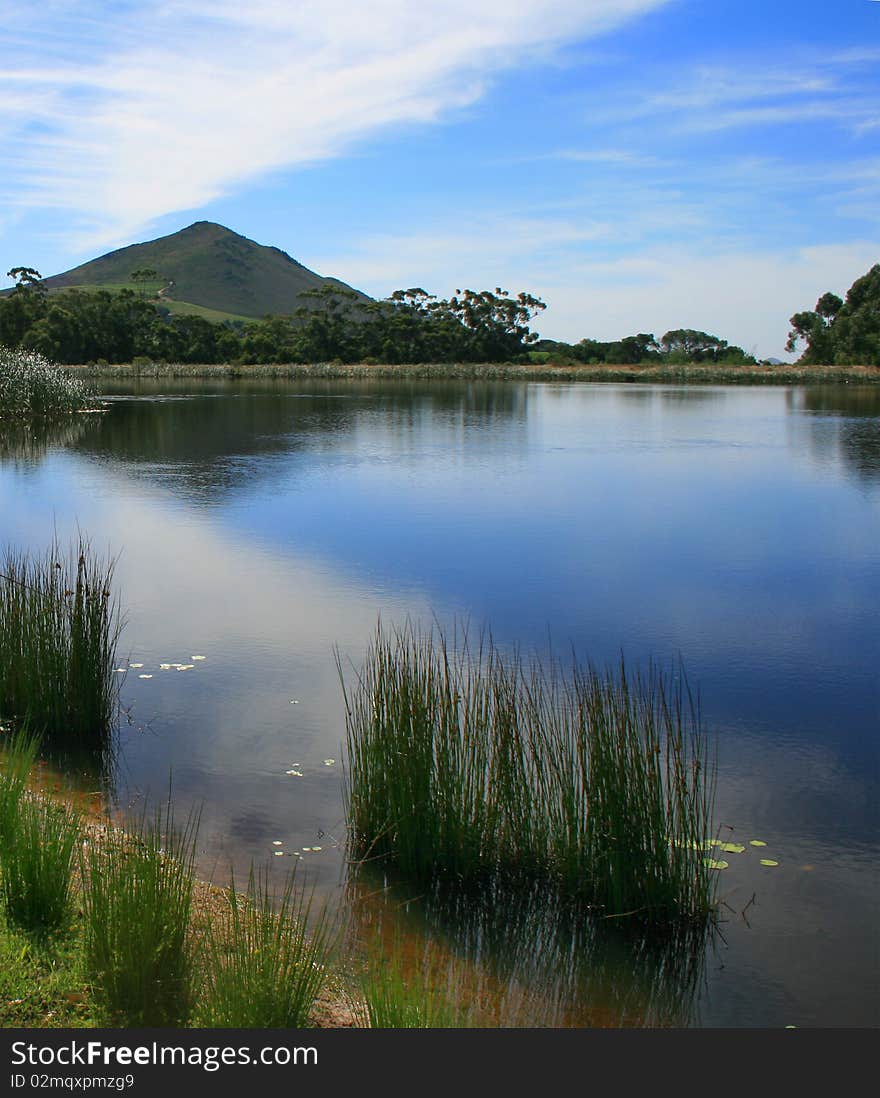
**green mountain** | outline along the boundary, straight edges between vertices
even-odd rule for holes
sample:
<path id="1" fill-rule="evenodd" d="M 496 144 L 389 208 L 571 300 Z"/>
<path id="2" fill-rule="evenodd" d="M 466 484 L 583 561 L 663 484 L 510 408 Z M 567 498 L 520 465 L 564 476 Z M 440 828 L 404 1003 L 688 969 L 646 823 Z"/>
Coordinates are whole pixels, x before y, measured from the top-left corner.
<path id="1" fill-rule="evenodd" d="M 261 245 L 218 224 L 201 220 L 171 235 L 119 249 L 58 275 L 45 278 L 44 283 L 50 290 L 103 288 L 114 289 L 132 285 L 131 274 L 136 271 L 153 269 L 160 278 L 146 287 L 151 296 L 156 294 L 176 312 L 187 311 L 186 304 L 217 313 L 250 318 L 272 314 L 289 314 L 303 302 L 297 300 L 302 292 L 328 285 L 352 289 L 337 279 L 323 277 L 303 266 L 278 248 Z"/>

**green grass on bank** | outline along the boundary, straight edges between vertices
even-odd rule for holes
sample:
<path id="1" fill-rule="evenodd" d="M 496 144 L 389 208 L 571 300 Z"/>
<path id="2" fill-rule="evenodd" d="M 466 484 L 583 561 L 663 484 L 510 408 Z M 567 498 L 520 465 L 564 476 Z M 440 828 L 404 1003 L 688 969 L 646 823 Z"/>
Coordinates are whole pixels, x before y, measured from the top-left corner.
<path id="1" fill-rule="evenodd" d="M 81 938 L 77 931 L 40 940 L 0 920 L 0 1028 L 92 1028 L 101 1024 L 83 969 Z"/>
<path id="2" fill-rule="evenodd" d="M 28 772 L 35 759 L 36 741 L 28 732 L 3 730 L 0 751 L 0 1025 L 25 1027 L 83 1025 L 186 1027 L 196 1019 L 201 1025 L 240 1027 L 299 1027 L 305 1025 L 328 976 L 328 959 L 336 940 L 325 914 L 309 922 L 311 898 L 291 874 L 280 897 L 269 889 L 266 874 L 253 874 L 245 896 L 228 889 L 210 919 L 194 909 L 194 864 L 198 819 L 190 816 L 182 830 L 175 827 L 171 808 L 133 820 L 125 830 L 86 828 L 74 808 L 28 789 Z"/>

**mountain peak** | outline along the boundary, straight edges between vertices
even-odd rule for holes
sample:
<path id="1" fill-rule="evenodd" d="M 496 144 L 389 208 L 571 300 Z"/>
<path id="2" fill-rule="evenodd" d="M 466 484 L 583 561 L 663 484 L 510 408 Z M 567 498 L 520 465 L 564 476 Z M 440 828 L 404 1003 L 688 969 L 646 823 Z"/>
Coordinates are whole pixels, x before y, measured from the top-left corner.
<path id="1" fill-rule="evenodd" d="M 129 283 L 132 271 L 147 268 L 154 269 L 169 286 L 163 296 L 169 299 L 244 317 L 261 317 L 268 313 L 290 314 L 298 307 L 300 294 L 328 284 L 346 285 L 333 278 L 326 278 L 307 268 L 278 248 L 260 244 L 220 224 L 202 220 L 166 236 L 116 250 L 64 273 L 45 279 L 47 287 L 54 290 L 76 286 L 96 288 Z"/>

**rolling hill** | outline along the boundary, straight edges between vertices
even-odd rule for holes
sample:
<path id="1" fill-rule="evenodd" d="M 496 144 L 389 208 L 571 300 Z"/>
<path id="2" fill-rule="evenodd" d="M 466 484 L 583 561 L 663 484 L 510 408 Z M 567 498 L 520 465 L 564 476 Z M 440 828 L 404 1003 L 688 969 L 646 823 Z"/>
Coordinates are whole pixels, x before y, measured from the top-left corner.
<path id="1" fill-rule="evenodd" d="M 218 224 L 201 220 L 173 234 L 116 250 L 63 273 L 43 279 L 50 291 L 73 288 L 118 290 L 122 285 L 131 285 L 131 273 L 137 270 L 153 269 L 160 275 L 160 283 L 149 283 L 146 288 L 152 297 L 161 287 L 160 297 L 175 312 L 188 311 L 185 306 L 204 316 L 207 311 L 239 318 L 257 318 L 269 314 L 288 314 L 307 301 L 298 300 L 302 293 L 328 284 L 345 289 L 353 289 L 337 279 L 323 277 L 299 263 L 278 248 L 261 245 Z M 370 300 L 358 292 L 362 300 Z"/>

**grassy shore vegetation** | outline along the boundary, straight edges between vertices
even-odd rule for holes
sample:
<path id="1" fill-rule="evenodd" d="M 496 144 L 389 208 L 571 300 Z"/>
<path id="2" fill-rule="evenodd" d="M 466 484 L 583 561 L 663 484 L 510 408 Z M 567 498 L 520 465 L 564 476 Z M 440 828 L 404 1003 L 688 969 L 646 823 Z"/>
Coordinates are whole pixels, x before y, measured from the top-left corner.
<path id="1" fill-rule="evenodd" d="M 116 649 L 122 624 L 118 603 L 112 591 L 114 563 L 98 557 L 83 537 L 66 553 L 55 543 L 41 556 L 8 548 L 0 561 L 0 716 L 26 722 L 33 731 L 61 746 L 103 746 L 116 718 L 118 684 L 114 672 Z"/>
<path id="2" fill-rule="evenodd" d="M 350 1000 L 352 1016 L 360 1028 L 396 1029 L 401 1028 L 468 1028 L 474 1024 L 473 1004 L 469 998 L 464 966 L 440 962 L 430 957 L 420 966 L 402 964 L 403 947 L 399 944 L 389 959 L 379 954 L 370 959 L 357 985 L 359 994 Z"/>
<path id="3" fill-rule="evenodd" d="M 252 874 L 247 894 L 211 890 L 215 900 L 208 920 L 194 909 L 195 880 L 194 867 L 198 820 L 193 816 L 176 829 L 170 807 L 129 822 L 124 830 L 86 826 L 78 812 L 29 788 L 28 778 L 37 755 L 37 739 L 25 731 L 3 732 L 0 778 L 0 1025 L 58 1025 L 290 1027 L 307 1025 L 318 994 L 324 986 L 336 935 L 324 908 L 311 920 L 311 896 L 291 875 L 279 896 L 269 889 L 267 874 Z"/>
<path id="4" fill-rule="evenodd" d="M 337 937 L 325 905 L 312 919 L 312 898 L 290 873 L 280 894 L 271 888 L 267 872 L 251 872 L 245 894 L 239 896 L 232 882 L 226 918 L 208 926 L 205 943 L 205 988 L 196 1017 L 199 1025 L 207 1027 L 296 1028 L 305 1026 L 326 978 L 329 960 Z"/>
<path id="5" fill-rule="evenodd" d="M 707 363 L 672 364 L 652 363 L 624 365 L 572 363 L 536 352 L 536 360 L 523 363 L 411 363 L 393 364 L 328 362 L 267 364 L 257 365 L 212 363 L 194 364 L 144 359 L 135 364 L 96 364 L 66 367 L 73 376 L 122 381 L 141 378 L 214 379 L 360 379 L 391 378 L 411 380 L 461 380 L 580 382 L 754 385 L 796 385 L 880 384 L 880 367 L 766 364 L 730 366 Z"/>
<path id="6" fill-rule="evenodd" d="M 485 890 L 499 880 L 529 889 L 537 881 L 572 902 L 620 922 L 660 928 L 710 920 L 715 909 L 714 877 L 704 858 L 712 830 L 714 771 L 698 713 L 685 688 L 654 671 L 632 678 L 622 665 L 615 674 L 577 667 L 565 678 L 559 669 L 501 653 L 488 638 L 449 644 L 442 632 L 421 633 L 409 626 L 389 634 L 379 628 L 353 689 L 346 689 L 349 771 L 346 777 L 346 803 L 353 858 L 365 860 L 381 859 L 403 876 L 422 885 L 454 883 L 465 889 Z"/>
<path id="7" fill-rule="evenodd" d="M 189 1022 L 195 997 L 196 983 L 194 944 L 190 934 L 197 820 L 191 817 L 182 831 L 175 829 L 170 809 L 151 818 L 144 816 L 124 831 L 116 831 L 86 846 L 83 865 L 85 928 L 84 950 L 85 967 L 104 1015 L 116 1024 L 147 1026 L 184 1026 Z"/>

